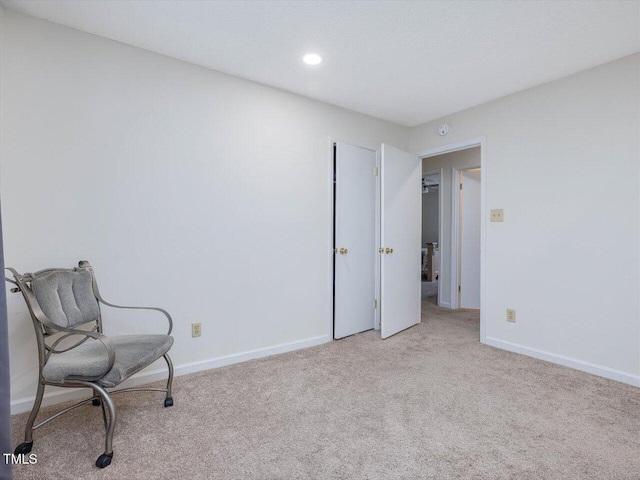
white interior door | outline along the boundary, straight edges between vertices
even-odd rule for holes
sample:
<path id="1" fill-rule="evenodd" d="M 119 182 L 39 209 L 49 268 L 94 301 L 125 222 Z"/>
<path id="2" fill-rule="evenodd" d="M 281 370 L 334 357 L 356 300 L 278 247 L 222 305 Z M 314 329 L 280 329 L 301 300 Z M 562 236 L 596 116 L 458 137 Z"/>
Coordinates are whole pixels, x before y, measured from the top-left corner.
<path id="1" fill-rule="evenodd" d="M 374 328 L 375 320 L 375 268 L 376 254 L 375 221 L 376 185 L 375 169 L 377 152 L 339 142 L 336 145 L 335 211 L 335 269 L 334 298 L 335 305 L 334 318 L 334 337 L 337 339 Z"/>
<path id="2" fill-rule="evenodd" d="M 481 221 L 481 169 L 474 169 L 461 172 L 461 181 L 462 187 L 461 194 L 460 227 L 460 308 L 480 309 L 480 282 L 481 278 L 480 269 Z"/>
<path id="3" fill-rule="evenodd" d="M 421 261 L 422 167 L 420 158 L 383 143 L 381 150 L 381 244 L 383 251 L 381 255 L 381 337 L 386 338 L 420 322 L 421 316 Z"/>

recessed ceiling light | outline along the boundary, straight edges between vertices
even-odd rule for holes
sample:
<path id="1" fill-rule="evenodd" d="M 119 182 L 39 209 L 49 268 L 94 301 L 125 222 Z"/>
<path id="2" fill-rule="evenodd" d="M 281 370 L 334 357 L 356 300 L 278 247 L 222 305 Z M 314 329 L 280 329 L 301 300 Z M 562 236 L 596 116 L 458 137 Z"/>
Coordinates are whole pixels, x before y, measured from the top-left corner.
<path id="1" fill-rule="evenodd" d="M 316 54 L 306 54 L 303 58 L 304 63 L 308 65 L 314 66 L 320 64 L 322 61 L 322 57 Z"/>

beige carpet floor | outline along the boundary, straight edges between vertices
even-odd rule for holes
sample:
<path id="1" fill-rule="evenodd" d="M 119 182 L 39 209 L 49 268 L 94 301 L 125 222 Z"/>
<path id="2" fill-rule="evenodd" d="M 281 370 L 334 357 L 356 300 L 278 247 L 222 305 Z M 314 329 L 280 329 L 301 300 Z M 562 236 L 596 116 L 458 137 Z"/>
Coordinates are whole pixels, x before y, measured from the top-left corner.
<path id="1" fill-rule="evenodd" d="M 421 284 L 421 297 L 423 302 L 431 303 L 432 304 L 437 305 L 438 285 L 437 281 L 430 282 L 422 281 Z"/>
<path id="2" fill-rule="evenodd" d="M 16 479 L 394 479 L 640 479 L 640 389 L 483 345 L 478 342 L 479 325 L 477 312 L 444 310 L 424 302 L 424 323 L 383 341 L 372 331 L 309 349 L 176 378 L 174 389 L 175 407 L 164 409 L 160 394 L 140 393 L 115 396 L 119 416 L 115 434 L 115 457 L 111 466 L 100 471 L 92 464 L 102 451 L 103 437 L 100 409 L 89 405 L 80 408 L 36 432 L 34 450 L 39 463 L 15 468 Z M 27 414 L 13 417 L 14 439 L 18 444 Z"/>

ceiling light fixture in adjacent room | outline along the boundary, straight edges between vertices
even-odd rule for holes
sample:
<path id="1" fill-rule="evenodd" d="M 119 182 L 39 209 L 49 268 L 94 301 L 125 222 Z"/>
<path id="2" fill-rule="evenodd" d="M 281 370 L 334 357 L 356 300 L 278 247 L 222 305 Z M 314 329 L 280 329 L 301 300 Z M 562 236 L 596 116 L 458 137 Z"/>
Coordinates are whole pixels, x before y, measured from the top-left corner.
<path id="1" fill-rule="evenodd" d="M 314 66 L 319 65 L 322 61 L 322 57 L 319 55 L 311 53 L 307 54 L 303 57 L 303 59 L 304 63 L 308 65 Z"/>

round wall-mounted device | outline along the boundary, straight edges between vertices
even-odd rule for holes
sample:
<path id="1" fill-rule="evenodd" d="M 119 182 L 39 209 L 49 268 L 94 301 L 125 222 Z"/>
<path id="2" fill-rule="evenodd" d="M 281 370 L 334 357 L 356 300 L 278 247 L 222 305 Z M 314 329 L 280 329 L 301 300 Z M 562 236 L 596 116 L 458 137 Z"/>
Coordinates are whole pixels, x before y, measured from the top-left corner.
<path id="1" fill-rule="evenodd" d="M 440 136 L 444 136 L 448 134 L 450 130 L 450 128 L 448 124 L 441 124 L 438 129 L 438 132 Z"/>

